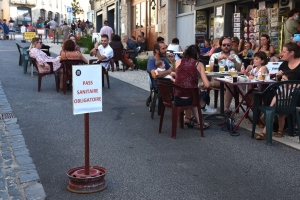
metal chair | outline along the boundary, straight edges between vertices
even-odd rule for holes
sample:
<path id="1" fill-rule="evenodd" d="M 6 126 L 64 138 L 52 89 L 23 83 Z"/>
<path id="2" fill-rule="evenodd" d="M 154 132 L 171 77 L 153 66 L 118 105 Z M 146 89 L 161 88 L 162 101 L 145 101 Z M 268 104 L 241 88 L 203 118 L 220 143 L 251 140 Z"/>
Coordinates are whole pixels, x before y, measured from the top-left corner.
<path id="1" fill-rule="evenodd" d="M 180 128 L 184 129 L 183 128 L 184 116 L 184 110 L 190 109 L 196 107 L 198 108 L 199 121 L 200 127 L 200 131 L 201 137 L 204 137 L 202 119 L 202 114 L 199 99 L 198 87 L 192 88 L 182 88 L 172 83 L 159 80 L 158 81 L 158 85 L 160 92 L 162 100 L 161 114 L 160 119 L 159 129 L 159 133 L 161 133 L 164 115 L 165 109 L 165 107 L 168 107 L 172 109 L 172 138 L 176 139 L 177 124 L 178 118 L 179 116 Z M 192 94 L 193 100 L 192 104 L 187 106 L 175 106 L 173 103 L 173 90 L 174 88 L 178 90 L 184 91 L 188 91 Z"/>
<path id="2" fill-rule="evenodd" d="M 268 145 L 272 145 L 272 126 L 274 119 L 275 114 L 281 115 L 285 115 L 288 117 L 289 135 L 293 135 L 295 115 L 299 116 L 296 110 L 297 103 L 300 95 L 300 81 L 281 81 L 268 86 L 263 92 L 258 92 L 254 93 L 254 98 L 252 132 L 252 138 L 254 138 L 255 131 L 258 119 L 258 112 L 260 111 L 264 113 L 266 117 L 266 142 Z M 266 94 L 270 95 L 270 90 L 274 95 L 275 99 L 276 97 L 276 102 L 274 106 L 264 105 L 260 105 L 262 97 Z M 297 124 L 298 122 L 298 127 L 300 127 L 300 121 L 298 116 Z"/>

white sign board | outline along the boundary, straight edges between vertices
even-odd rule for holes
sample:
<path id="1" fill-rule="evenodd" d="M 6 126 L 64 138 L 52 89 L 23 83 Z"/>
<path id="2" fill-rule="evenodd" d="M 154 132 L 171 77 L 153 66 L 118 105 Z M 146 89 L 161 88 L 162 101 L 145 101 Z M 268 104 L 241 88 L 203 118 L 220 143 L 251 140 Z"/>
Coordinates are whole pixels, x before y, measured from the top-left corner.
<path id="1" fill-rule="evenodd" d="M 279 68 L 282 63 L 283 62 L 267 62 L 269 63 L 265 66 L 268 68 L 270 74 L 276 74 L 279 70 Z"/>
<path id="2" fill-rule="evenodd" d="M 87 113 L 100 112 L 102 111 L 102 65 L 72 65 L 73 88 L 73 113 L 74 115 Z"/>

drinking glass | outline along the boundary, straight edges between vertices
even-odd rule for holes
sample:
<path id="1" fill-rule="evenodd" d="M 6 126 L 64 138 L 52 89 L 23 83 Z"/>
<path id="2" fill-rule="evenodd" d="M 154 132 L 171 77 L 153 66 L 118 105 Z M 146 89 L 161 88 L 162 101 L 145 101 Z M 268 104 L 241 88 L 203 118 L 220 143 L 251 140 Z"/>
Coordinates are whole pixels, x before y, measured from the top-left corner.
<path id="1" fill-rule="evenodd" d="M 210 65 L 206 65 L 206 71 L 209 72 L 210 72 Z"/>

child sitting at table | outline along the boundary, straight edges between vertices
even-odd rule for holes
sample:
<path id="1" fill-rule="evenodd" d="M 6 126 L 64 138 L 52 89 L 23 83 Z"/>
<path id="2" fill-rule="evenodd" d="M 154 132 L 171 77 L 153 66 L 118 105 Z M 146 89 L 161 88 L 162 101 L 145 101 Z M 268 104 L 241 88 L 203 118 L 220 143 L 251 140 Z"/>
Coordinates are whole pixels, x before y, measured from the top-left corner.
<path id="1" fill-rule="evenodd" d="M 253 65 L 249 65 L 246 70 L 246 72 L 250 79 L 253 78 L 258 78 L 259 75 L 266 74 L 268 73 L 268 69 L 265 65 L 269 64 L 268 63 L 268 61 L 266 53 L 262 51 L 260 51 L 254 54 L 254 56 Z"/>
<path id="2" fill-rule="evenodd" d="M 278 115 L 278 129 L 277 133 L 275 133 L 274 137 L 282 137 L 283 135 L 283 130 L 285 123 L 285 115 Z M 293 80 L 297 80 L 297 75 L 294 71 L 290 70 L 283 73 L 281 81 Z M 256 139 L 258 140 L 262 140 L 266 139 L 266 127 L 264 127 L 263 132 L 257 135 Z M 270 106 L 274 106 L 276 103 L 276 97 L 274 96 L 270 104 Z M 289 90 L 285 90 L 290 93 L 290 91 L 291 93 L 290 88 L 288 88 Z M 281 90 L 283 89 L 281 88 L 280 88 Z M 282 92 L 284 93 L 283 90 Z M 280 97 L 279 98 L 280 100 Z"/>
<path id="3" fill-rule="evenodd" d="M 155 61 L 155 65 L 157 69 L 155 71 L 156 75 L 158 75 L 158 71 L 165 71 L 166 69 L 165 70 L 165 65 L 163 61 L 164 60 L 159 59 Z M 163 78 L 167 78 L 169 79 L 173 82 L 175 82 L 175 80 L 172 76 L 168 75 L 167 75 Z"/>

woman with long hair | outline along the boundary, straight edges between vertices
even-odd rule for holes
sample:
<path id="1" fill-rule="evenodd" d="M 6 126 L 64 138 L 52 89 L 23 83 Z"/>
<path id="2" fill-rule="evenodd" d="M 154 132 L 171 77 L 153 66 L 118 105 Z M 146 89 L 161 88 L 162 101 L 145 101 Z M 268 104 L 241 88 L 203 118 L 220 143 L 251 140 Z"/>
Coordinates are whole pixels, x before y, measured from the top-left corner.
<path id="1" fill-rule="evenodd" d="M 29 52 L 30 57 L 36 59 L 38 68 L 39 68 L 39 72 L 41 73 L 50 71 L 50 65 L 46 62 L 52 62 L 53 64 L 53 71 L 57 71 L 60 67 L 61 66 L 60 61 L 60 56 L 59 56 L 55 58 L 49 56 L 41 50 L 42 46 L 42 40 L 39 38 L 33 38 L 31 42 L 31 44 L 29 48 L 30 51 Z"/>
<path id="2" fill-rule="evenodd" d="M 175 67 L 176 75 L 175 84 L 181 87 L 186 88 L 198 87 L 198 79 L 201 78 L 205 88 L 210 88 L 210 83 L 207 78 L 205 72 L 205 68 L 202 63 L 197 60 L 200 54 L 200 48 L 196 45 L 190 45 L 185 51 L 182 59 L 176 61 Z M 190 105 L 193 100 L 191 94 L 188 92 L 184 92 L 174 89 L 174 104 L 178 106 Z M 185 124 L 189 127 L 193 127 L 195 122 L 200 128 L 199 122 L 199 118 L 197 108 L 192 108 L 192 112 L 195 119 L 191 118 L 191 111 L 186 109 L 185 120 Z M 204 108 L 206 104 L 203 100 L 200 100 L 200 105 Z M 208 128 L 211 124 L 207 123 L 203 123 L 203 128 Z M 206 93 L 201 91 L 200 96 L 200 99 L 203 99 L 201 95 Z"/>

